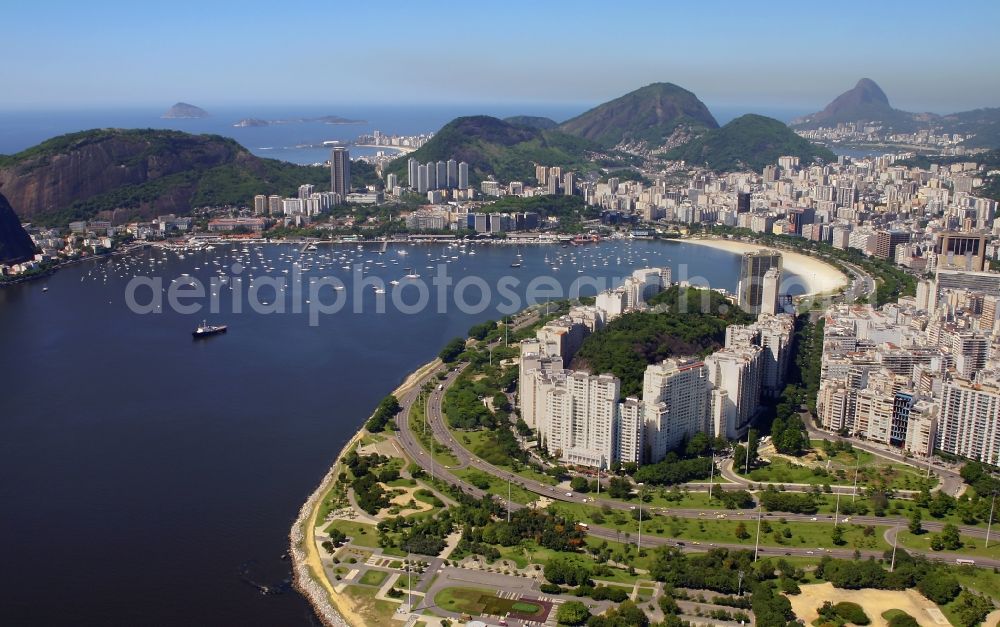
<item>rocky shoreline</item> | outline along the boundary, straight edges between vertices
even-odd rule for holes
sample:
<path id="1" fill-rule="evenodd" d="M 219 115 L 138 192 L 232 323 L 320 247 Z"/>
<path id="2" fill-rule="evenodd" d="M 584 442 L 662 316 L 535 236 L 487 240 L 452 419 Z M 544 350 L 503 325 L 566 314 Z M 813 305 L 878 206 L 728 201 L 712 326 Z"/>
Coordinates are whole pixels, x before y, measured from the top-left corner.
<path id="1" fill-rule="evenodd" d="M 306 528 L 312 513 L 319 501 L 328 489 L 333 478 L 333 467 L 303 505 L 290 531 L 289 538 L 292 563 L 293 587 L 307 599 L 322 624 L 328 627 L 351 627 L 341 614 L 324 587 L 311 575 L 304 546 L 310 540 Z M 346 445 L 350 447 L 357 441 L 359 433 Z M 340 459 L 339 454 L 334 469 Z"/>

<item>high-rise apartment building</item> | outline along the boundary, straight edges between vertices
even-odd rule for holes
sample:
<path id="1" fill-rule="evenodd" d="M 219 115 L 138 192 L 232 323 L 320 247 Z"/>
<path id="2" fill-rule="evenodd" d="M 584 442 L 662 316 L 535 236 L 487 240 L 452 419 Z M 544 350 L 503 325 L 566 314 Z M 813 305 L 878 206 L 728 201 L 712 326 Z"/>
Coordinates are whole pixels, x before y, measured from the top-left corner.
<path id="1" fill-rule="evenodd" d="M 746 347 L 722 349 L 706 357 L 704 363 L 708 375 L 708 379 L 714 388 L 724 390 L 726 394 L 724 409 L 725 429 L 712 435 L 736 439 L 757 413 L 759 408 L 763 370 L 763 351 L 759 346 L 751 345 Z"/>
<path id="2" fill-rule="evenodd" d="M 469 186 L 469 164 L 463 161 L 458 164 L 458 185 L 459 189 L 467 189 Z"/>
<path id="3" fill-rule="evenodd" d="M 963 380 L 957 380 L 944 384 L 938 421 L 937 436 L 938 447 L 945 452 L 996 465 L 1000 464 L 1000 389 L 994 384 L 978 384 Z"/>
<path id="4" fill-rule="evenodd" d="M 744 253 L 742 257 L 738 287 L 738 304 L 746 311 L 752 313 L 759 313 L 763 299 L 764 277 L 768 270 L 776 267 L 780 273 L 782 266 L 782 258 L 780 253 L 764 250 Z"/>
<path id="5" fill-rule="evenodd" d="M 331 192 L 339 195 L 341 201 L 344 200 L 351 189 L 350 176 L 350 157 L 349 152 L 345 147 L 333 147 L 331 154 Z"/>
<path id="6" fill-rule="evenodd" d="M 458 163 L 453 159 L 449 159 L 446 163 L 446 187 L 450 189 L 454 188 L 458 186 Z"/>
<path id="7" fill-rule="evenodd" d="M 660 363 L 648 366 L 644 374 L 643 393 L 643 403 L 645 410 L 645 437 L 648 461 L 656 463 L 661 460 L 684 439 L 708 428 L 710 387 L 707 369 L 702 361 L 669 359 Z"/>
<path id="8" fill-rule="evenodd" d="M 781 270 L 776 267 L 772 267 L 765 273 L 763 278 L 760 314 L 769 315 L 774 315 L 779 313 L 779 289 L 781 277 Z"/>
<path id="9" fill-rule="evenodd" d="M 418 171 L 419 163 L 416 159 L 412 157 L 408 159 L 408 186 L 412 189 L 418 189 Z"/>

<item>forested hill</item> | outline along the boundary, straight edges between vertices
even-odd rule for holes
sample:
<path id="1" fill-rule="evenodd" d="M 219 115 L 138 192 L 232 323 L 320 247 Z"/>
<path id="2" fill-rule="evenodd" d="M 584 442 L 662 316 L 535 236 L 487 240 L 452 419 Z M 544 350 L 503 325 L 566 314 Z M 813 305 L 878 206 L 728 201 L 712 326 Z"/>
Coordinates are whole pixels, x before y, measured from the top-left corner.
<path id="1" fill-rule="evenodd" d="M 454 119 L 443 127 L 418 150 L 395 160 L 389 165 L 388 172 L 396 173 L 402 182 L 408 182 L 407 162 L 411 157 L 421 163 L 454 160 L 469 163 L 470 182 L 474 185 L 491 175 L 502 181 L 534 181 L 536 164 L 561 167 L 572 170 L 589 168 L 588 154 L 597 147 L 589 141 L 554 130 L 549 130 L 509 123 L 491 116 L 469 116 Z"/>
<path id="2" fill-rule="evenodd" d="M 329 189 L 329 169 L 322 167 L 305 166 L 256 157 L 234 140 L 216 135 L 197 135 L 171 130 L 97 129 L 59 136 L 16 154 L 0 156 L 0 190 L 17 209 L 22 219 L 42 224 L 60 224 L 114 212 L 116 220 L 132 217 L 147 217 L 167 213 L 187 213 L 192 207 L 231 205 L 249 206 L 255 194 L 294 196 L 299 185 L 309 182 L 321 189 Z M 352 184 L 375 182 L 374 169 L 357 161 L 352 169 Z"/>
<path id="3" fill-rule="evenodd" d="M 669 357 L 705 356 L 725 346 L 725 328 L 730 324 L 748 324 L 754 319 L 717 292 L 673 286 L 649 300 L 649 305 L 667 307 L 665 313 L 639 312 L 626 314 L 609 323 L 605 328 L 588 336 L 572 362 L 571 368 L 588 370 L 593 373 L 612 373 L 620 379 L 622 397 L 641 394 L 643 377 L 646 367 Z"/>
<path id="4" fill-rule="evenodd" d="M 837 159 L 830 150 L 802 138 L 780 121 L 755 114 L 747 114 L 731 121 L 721 128 L 711 131 L 689 143 L 672 150 L 665 155 L 668 159 L 683 160 L 694 166 L 707 165 L 709 169 L 720 171 L 750 169 L 759 171 L 768 164 L 776 163 L 779 157 L 787 155 L 796 156 L 805 164 L 821 159 L 827 162 Z"/>

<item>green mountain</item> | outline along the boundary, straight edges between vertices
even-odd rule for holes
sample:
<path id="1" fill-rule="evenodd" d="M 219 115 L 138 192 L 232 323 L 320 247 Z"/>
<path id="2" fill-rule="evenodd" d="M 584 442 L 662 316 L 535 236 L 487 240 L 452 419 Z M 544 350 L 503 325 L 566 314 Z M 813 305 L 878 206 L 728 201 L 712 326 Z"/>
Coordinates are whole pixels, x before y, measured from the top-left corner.
<path id="1" fill-rule="evenodd" d="M 516 125 L 488 116 L 468 116 L 454 119 L 439 130 L 430 140 L 417 150 L 392 161 L 386 171 L 400 175 L 401 181 L 407 181 L 407 160 L 413 158 L 421 163 L 452 160 L 469 163 L 470 181 L 474 184 L 492 174 L 503 181 L 534 179 L 534 163 L 574 169 L 590 168 L 587 158 L 588 152 L 597 149 L 591 142 L 553 130 L 544 130 Z"/>
<path id="2" fill-rule="evenodd" d="M 780 121 L 756 114 L 747 114 L 735 119 L 718 129 L 711 131 L 687 144 L 674 149 L 665 154 L 665 158 L 673 160 L 683 160 L 693 165 L 706 165 L 711 169 L 720 171 L 750 169 L 759 171 L 766 165 L 777 162 L 778 157 L 786 155 L 798 156 L 804 164 L 819 158 L 829 162 L 837 159 L 831 151 L 802 138 Z"/>
<path id="3" fill-rule="evenodd" d="M 0 193 L 0 263 L 8 264 L 19 263 L 32 258 L 36 247 L 30 237 L 21 225 L 20 221 L 6 198 Z"/>
<path id="4" fill-rule="evenodd" d="M 559 123 L 547 117 L 521 115 L 504 118 L 503 121 L 513 125 L 520 126 L 542 130 L 548 130 L 556 128 Z"/>
<path id="5" fill-rule="evenodd" d="M 671 83 L 654 83 L 598 106 L 560 125 L 560 130 L 598 143 L 606 147 L 612 147 L 622 142 L 645 142 L 651 146 L 672 146 L 680 144 L 708 130 L 718 128 L 717 122 L 704 104 L 691 92 Z"/>
<path id="6" fill-rule="evenodd" d="M 176 131 L 145 129 L 141 130 L 99 129 L 59 136 L 16 154 L 0 157 L 0 190 L 19 211 L 24 219 L 43 224 L 64 224 L 70 220 L 90 218 L 102 214 L 120 220 L 169 213 L 187 214 L 192 207 L 234 205 L 249 206 L 255 194 L 294 195 L 300 184 L 311 183 L 324 190 L 329 187 L 329 170 L 322 167 L 303 166 L 256 157 L 234 140 L 215 135 L 195 135 Z M 373 168 L 359 162 L 352 166 L 352 182 L 356 184 L 375 181 Z"/>

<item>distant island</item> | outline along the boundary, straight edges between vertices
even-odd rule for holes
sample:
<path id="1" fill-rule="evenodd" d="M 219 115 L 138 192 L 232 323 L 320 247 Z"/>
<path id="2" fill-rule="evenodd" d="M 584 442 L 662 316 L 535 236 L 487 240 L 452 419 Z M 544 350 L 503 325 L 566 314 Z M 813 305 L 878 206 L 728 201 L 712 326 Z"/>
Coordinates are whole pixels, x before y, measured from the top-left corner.
<path id="1" fill-rule="evenodd" d="M 196 119 L 209 117 L 209 113 L 202 108 L 183 102 L 178 102 L 167 110 L 161 117 L 164 119 Z"/>
<path id="2" fill-rule="evenodd" d="M 339 116 L 331 115 L 308 118 L 296 118 L 272 120 L 268 120 L 257 118 L 245 118 L 233 124 L 233 127 L 240 128 L 265 127 L 272 125 L 317 122 L 328 124 L 367 124 L 366 120 L 344 118 Z"/>

